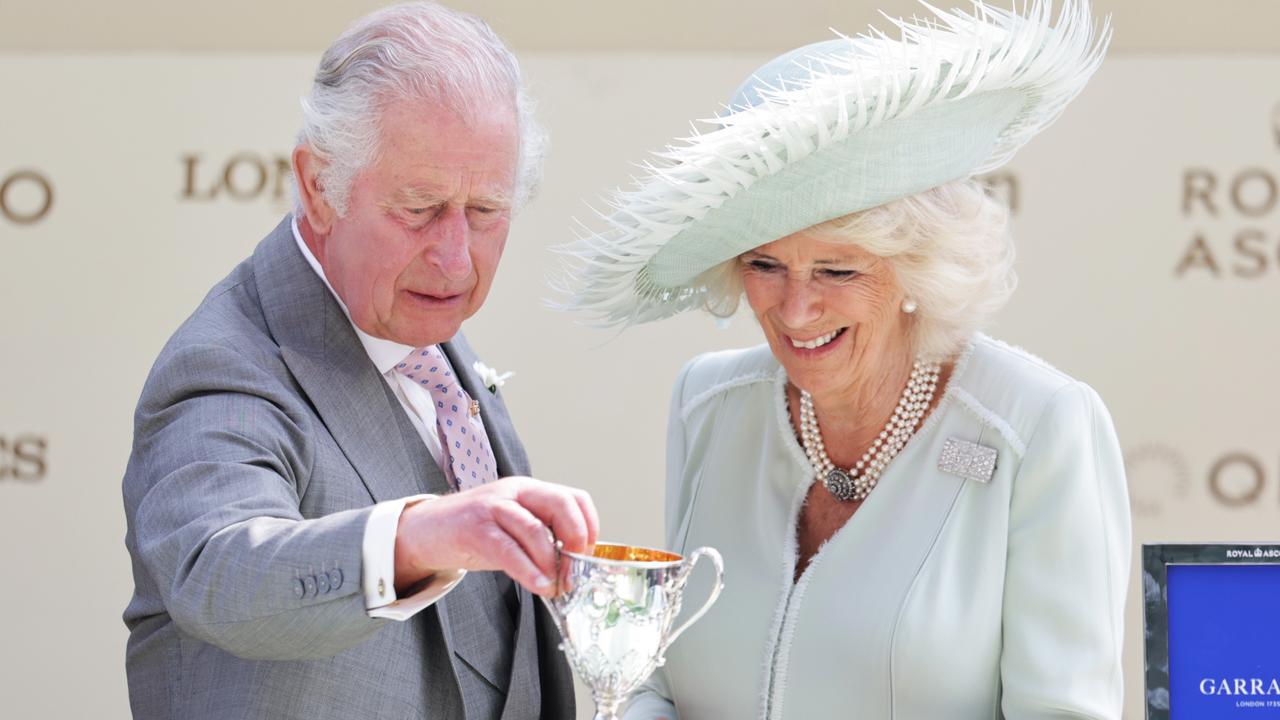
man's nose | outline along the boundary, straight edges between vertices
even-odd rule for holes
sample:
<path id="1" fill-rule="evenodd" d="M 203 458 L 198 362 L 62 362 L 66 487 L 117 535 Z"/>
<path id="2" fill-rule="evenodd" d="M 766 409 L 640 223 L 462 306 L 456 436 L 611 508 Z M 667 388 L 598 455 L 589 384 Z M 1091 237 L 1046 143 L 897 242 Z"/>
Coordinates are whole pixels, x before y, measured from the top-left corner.
<path id="1" fill-rule="evenodd" d="M 465 280 L 473 272 L 470 254 L 470 229 L 467 219 L 465 208 L 449 205 L 435 219 L 433 236 L 425 251 L 428 261 L 440 270 L 446 279 L 456 281 Z"/>
<path id="2" fill-rule="evenodd" d="M 789 274 L 782 289 L 783 295 L 779 310 L 781 318 L 788 327 L 798 329 L 807 327 L 819 319 L 823 311 L 821 291 L 810 284 L 807 278 L 799 278 Z"/>

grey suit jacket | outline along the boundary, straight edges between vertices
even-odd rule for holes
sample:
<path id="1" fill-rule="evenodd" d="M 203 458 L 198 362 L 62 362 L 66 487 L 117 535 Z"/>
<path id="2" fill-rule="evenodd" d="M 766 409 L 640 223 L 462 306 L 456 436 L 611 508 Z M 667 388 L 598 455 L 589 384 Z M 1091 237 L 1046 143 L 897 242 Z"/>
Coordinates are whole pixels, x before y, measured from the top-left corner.
<path id="1" fill-rule="evenodd" d="M 130 631 L 126 661 L 132 709 L 138 718 L 502 718 L 573 718 L 572 678 L 557 648 L 558 634 L 540 603 L 520 589 L 517 608 L 496 596 L 504 580 L 489 573 L 470 573 L 451 593 L 407 622 L 368 618 L 360 586 L 362 534 L 373 503 L 424 492 L 449 493 L 449 486 L 327 289 L 298 252 L 287 217 L 228 278 L 219 283 L 163 349 L 145 385 L 136 411 L 134 444 L 123 484 L 135 593 L 123 617 Z M 443 347 L 466 390 L 479 401 L 501 475 L 528 474 L 528 462 L 500 398 L 482 387 L 472 370 L 473 353 L 460 334 Z"/>

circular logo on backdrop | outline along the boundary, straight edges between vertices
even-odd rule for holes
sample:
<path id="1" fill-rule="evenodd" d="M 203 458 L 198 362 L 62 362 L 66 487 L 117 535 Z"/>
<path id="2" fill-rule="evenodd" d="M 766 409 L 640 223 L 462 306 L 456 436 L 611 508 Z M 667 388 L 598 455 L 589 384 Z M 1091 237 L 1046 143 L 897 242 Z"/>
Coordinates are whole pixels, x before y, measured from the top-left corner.
<path id="1" fill-rule="evenodd" d="M 41 221 L 48 215 L 53 205 L 54 197 L 53 185 L 46 175 L 34 169 L 21 169 L 0 177 L 0 216 L 12 224 L 29 225 Z"/>
<path id="2" fill-rule="evenodd" d="M 1186 499 L 1192 482 L 1192 472 L 1186 459 L 1172 447 L 1159 443 L 1145 443 L 1127 449 L 1124 453 L 1124 464 L 1130 492 L 1131 509 L 1135 516 L 1156 517 L 1161 515 L 1170 501 L 1181 501 Z"/>
<path id="3" fill-rule="evenodd" d="M 1132 511 L 1135 517 L 1158 517 L 1172 505 L 1189 500 L 1193 482 L 1205 492 L 1214 505 L 1230 510 L 1253 508 L 1276 502 L 1275 495 L 1280 489 L 1270 483 L 1275 474 L 1263 455 L 1239 449 L 1231 449 L 1211 454 L 1204 465 L 1197 465 L 1194 469 L 1183 454 L 1170 445 L 1152 442 L 1125 449 L 1124 458 Z"/>

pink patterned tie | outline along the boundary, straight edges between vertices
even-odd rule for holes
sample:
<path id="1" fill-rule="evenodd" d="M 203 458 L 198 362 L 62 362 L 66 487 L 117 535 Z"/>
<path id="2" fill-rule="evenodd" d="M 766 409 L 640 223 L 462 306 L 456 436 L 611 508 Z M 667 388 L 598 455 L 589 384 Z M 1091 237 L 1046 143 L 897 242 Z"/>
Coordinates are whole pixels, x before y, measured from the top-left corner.
<path id="1" fill-rule="evenodd" d="M 489 446 L 486 432 L 479 416 L 472 416 L 469 411 L 472 401 L 460 384 L 438 347 L 433 345 L 417 349 L 396 367 L 397 371 L 418 383 L 428 392 L 435 405 L 437 423 L 455 489 L 465 490 L 497 479 L 496 460 Z"/>

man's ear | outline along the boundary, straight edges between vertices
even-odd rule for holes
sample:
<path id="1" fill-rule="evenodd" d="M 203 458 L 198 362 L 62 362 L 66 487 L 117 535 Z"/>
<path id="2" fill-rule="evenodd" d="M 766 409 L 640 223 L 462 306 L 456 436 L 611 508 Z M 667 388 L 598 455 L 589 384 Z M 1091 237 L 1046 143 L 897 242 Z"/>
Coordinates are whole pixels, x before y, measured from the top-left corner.
<path id="1" fill-rule="evenodd" d="M 328 235 L 336 213 L 325 197 L 324 188 L 319 176 L 325 162 L 305 143 L 294 148 L 291 159 L 294 176 L 307 221 L 315 232 L 321 235 Z"/>

